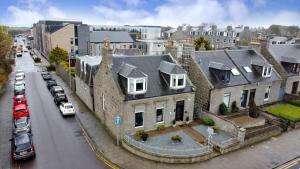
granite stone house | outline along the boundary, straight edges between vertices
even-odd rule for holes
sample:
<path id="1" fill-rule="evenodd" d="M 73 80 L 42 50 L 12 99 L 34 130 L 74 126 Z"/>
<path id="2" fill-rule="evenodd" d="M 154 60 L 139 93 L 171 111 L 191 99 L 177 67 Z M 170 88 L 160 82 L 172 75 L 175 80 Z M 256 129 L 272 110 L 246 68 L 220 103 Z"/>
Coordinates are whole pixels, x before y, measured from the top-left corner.
<path id="1" fill-rule="evenodd" d="M 96 72 L 98 68 L 102 58 L 99 56 L 91 56 L 85 55 L 87 56 L 81 56 L 76 58 L 76 66 L 75 64 L 76 72 L 75 77 L 76 89 L 76 93 L 78 96 L 85 104 L 90 110 L 94 111 L 94 95 L 93 84 L 95 72 Z"/>
<path id="2" fill-rule="evenodd" d="M 300 85 L 299 87 L 300 79 L 300 40 L 298 37 L 295 41 L 295 44 L 276 44 L 268 43 L 264 43 L 263 42 L 261 51 L 264 56 L 269 62 L 273 64 L 275 69 L 279 72 L 284 81 L 282 88 L 282 92 L 284 93 L 293 94 L 298 94 L 300 91 Z"/>
<path id="3" fill-rule="evenodd" d="M 114 121 L 117 116 L 121 117 L 120 135 L 129 134 L 133 134 L 137 131 L 141 130 L 148 131 L 156 129 L 160 125 L 171 126 L 175 121 L 177 125 L 188 120 L 192 120 L 194 111 L 194 88 L 186 73 L 176 62 L 170 55 L 129 56 L 112 56 L 112 50 L 109 46 L 109 41 L 102 46 L 102 61 L 94 77 L 93 84 L 94 93 L 95 113 L 98 118 L 102 121 L 113 136 L 118 136 L 118 129 Z"/>
<path id="4" fill-rule="evenodd" d="M 223 103 L 230 109 L 233 102 L 236 101 L 237 105 L 240 109 L 244 109 L 248 108 L 249 101 L 253 99 L 257 105 L 262 105 L 278 101 L 281 82 L 281 79 L 278 73 L 274 70 L 272 65 L 267 62 L 262 55 L 251 49 L 242 49 L 240 50 L 228 50 L 206 51 L 197 51 L 191 61 L 189 71 L 189 76 L 197 89 L 195 97 L 195 111 L 200 112 L 203 110 L 209 111 L 213 113 L 218 113 L 220 104 Z"/>

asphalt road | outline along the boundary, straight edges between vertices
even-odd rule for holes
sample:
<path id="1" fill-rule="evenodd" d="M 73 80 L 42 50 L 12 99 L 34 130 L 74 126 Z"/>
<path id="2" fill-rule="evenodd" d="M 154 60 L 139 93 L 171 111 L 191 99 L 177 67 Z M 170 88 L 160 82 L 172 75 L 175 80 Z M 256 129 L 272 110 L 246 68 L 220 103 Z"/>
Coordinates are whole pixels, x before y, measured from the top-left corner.
<path id="1" fill-rule="evenodd" d="M 275 168 L 277 169 L 300 169 L 300 157 L 299 157 L 297 158 L 296 158 L 278 167 Z"/>
<path id="2" fill-rule="evenodd" d="M 25 70 L 26 80 L 26 95 L 29 107 L 32 125 L 33 139 L 36 151 L 36 158 L 29 160 L 19 162 L 14 165 L 14 168 L 35 169 L 103 169 L 107 167 L 98 160 L 94 153 L 86 142 L 79 125 L 74 116 L 68 117 L 63 117 L 54 103 L 53 98 L 46 87 L 46 85 L 39 72 L 40 68 L 35 66 L 31 58 L 28 53 L 24 53 L 22 58 L 16 58 L 16 66 L 15 70 L 20 69 Z M 13 84 L 12 80 L 7 87 L 7 91 L 0 99 L 0 118 L 6 120 L 0 125 L 1 131 L 1 148 L 4 147 L 1 151 L 0 157 L 4 167 L 7 167 L 10 162 L 10 149 L 6 147 L 11 143 L 8 142 L 11 131 L 11 114 L 12 106 Z"/>

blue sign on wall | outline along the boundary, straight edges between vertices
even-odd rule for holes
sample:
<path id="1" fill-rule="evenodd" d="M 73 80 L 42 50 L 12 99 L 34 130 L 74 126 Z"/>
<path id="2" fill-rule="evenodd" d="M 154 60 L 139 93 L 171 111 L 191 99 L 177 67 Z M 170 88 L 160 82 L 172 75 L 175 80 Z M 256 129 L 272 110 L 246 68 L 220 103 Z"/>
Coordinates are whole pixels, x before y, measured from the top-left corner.
<path id="1" fill-rule="evenodd" d="M 116 125 L 120 125 L 121 121 L 121 120 L 120 116 L 116 116 L 118 117 L 115 117 L 115 123 Z"/>

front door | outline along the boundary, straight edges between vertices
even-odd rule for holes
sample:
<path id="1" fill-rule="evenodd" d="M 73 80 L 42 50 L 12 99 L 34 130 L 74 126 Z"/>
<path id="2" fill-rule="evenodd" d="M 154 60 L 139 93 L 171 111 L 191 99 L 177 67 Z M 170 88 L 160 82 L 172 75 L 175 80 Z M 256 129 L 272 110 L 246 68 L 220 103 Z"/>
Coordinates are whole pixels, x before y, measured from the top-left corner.
<path id="1" fill-rule="evenodd" d="M 297 82 L 293 82 L 292 90 L 292 94 L 297 94 L 298 89 L 299 81 L 295 81 Z"/>
<path id="2" fill-rule="evenodd" d="M 250 102 L 255 100 L 255 97 L 256 89 L 251 89 L 250 91 L 249 102 L 250 104 Z"/>
<path id="3" fill-rule="evenodd" d="M 177 101 L 176 104 L 176 108 L 175 112 L 176 110 L 175 114 L 176 112 L 175 116 L 175 120 L 178 121 L 183 121 L 184 107 L 184 101 Z"/>
<path id="4" fill-rule="evenodd" d="M 243 90 L 242 94 L 241 103 L 241 107 L 242 107 L 246 108 L 247 104 L 248 96 L 248 90 Z"/>

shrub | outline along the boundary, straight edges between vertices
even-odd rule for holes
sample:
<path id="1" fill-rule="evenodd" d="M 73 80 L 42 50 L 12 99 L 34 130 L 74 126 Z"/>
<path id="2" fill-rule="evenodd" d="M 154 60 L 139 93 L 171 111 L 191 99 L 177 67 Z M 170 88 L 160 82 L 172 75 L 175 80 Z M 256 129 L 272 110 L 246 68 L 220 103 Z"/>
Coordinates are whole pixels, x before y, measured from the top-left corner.
<path id="1" fill-rule="evenodd" d="M 214 120 L 208 117 L 204 117 L 206 118 L 203 118 L 203 123 L 208 126 L 214 126 L 215 124 Z"/>
<path id="2" fill-rule="evenodd" d="M 47 71 L 55 71 L 56 70 L 55 66 L 52 65 L 50 66 L 45 67 L 47 68 Z"/>
<path id="3" fill-rule="evenodd" d="M 171 140 L 175 142 L 181 142 L 182 141 L 182 137 L 178 135 L 175 135 L 171 137 Z"/>
<path id="4" fill-rule="evenodd" d="M 228 114 L 228 109 L 226 105 L 224 104 L 226 103 L 221 103 L 223 104 L 220 104 L 219 108 L 219 112 L 221 115 L 225 115 Z"/>
<path id="5" fill-rule="evenodd" d="M 136 132 L 136 136 L 141 140 L 146 141 L 148 139 L 149 135 L 148 134 L 143 131 L 145 130 L 141 130 Z"/>
<path id="6" fill-rule="evenodd" d="M 231 113 L 234 113 L 239 112 L 239 109 L 235 100 L 233 103 L 232 101 L 231 109 Z"/>
<path id="7" fill-rule="evenodd" d="M 165 129 L 165 125 L 164 124 L 160 124 L 162 125 L 157 126 L 157 130 L 160 131 Z"/>
<path id="8" fill-rule="evenodd" d="M 249 116 L 253 118 L 257 118 L 259 115 L 258 109 L 254 100 L 252 98 L 249 102 Z"/>
<path id="9" fill-rule="evenodd" d="M 300 99 L 296 99 L 287 101 L 289 103 L 296 106 L 300 106 Z"/>

